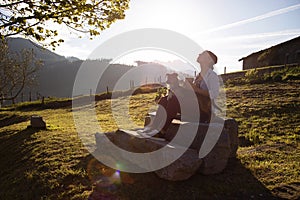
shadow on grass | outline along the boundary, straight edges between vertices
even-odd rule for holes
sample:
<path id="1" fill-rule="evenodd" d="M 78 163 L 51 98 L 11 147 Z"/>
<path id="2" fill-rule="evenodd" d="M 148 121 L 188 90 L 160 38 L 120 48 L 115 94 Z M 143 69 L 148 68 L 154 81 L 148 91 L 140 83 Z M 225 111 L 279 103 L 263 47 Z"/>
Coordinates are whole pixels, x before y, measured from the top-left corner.
<path id="1" fill-rule="evenodd" d="M 269 117 L 273 115 L 274 113 L 279 114 L 294 114 L 297 112 L 297 108 L 299 108 L 300 103 L 293 103 L 293 102 L 288 104 L 282 105 L 270 105 L 266 106 L 264 105 L 260 107 L 250 109 L 246 107 L 244 109 L 243 113 L 247 114 L 246 115 L 246 117 L 256 116 L 265 117 Z"/>
<path id="2" fill-rule="evenodd" d="M 21 131 L 6 131 L 0 133 L 0 158 L 1 156 L 0 165 L 0 199 L 40 199 L 42 192 L 43 188 L 39 183 L 34 181 L 33 177 L 30 177 L 30 174 L 26 175 L 30 170 L 34 167 L 32 163 L 29 159 L 33 149 L 34 145 L 29 146 L 24 143 L 32 140 L 32 135 L 38 131 L 38 129 L 28 128 Z"/>
<path id="3" fill-rule="evenodd" d="M 72 100 L 65 100 L 61 101 L 57 100 L 59 101 L 52 101 L 43 103 L 39 102 L 29 103 L 22 104 L 17 106 L 15 109 L 21 111 L 36 111 L 48 109 L 60 109 L 71 108 L 72 104 Z"/>
<path id="4" fill-rule="evenodd" d="M 54 183 L 51 186 L 46 180 L 51 178 L 51 174 L 50 167 L 44 163 L 34 162 L 35 154 L 44 154 L 40 149 L 37 153 L 34 148 L 38 146 L 33 136 L 38 130 L 28 128 L 20 131 L 0 132 L 0 199 L 8 200 L 13 199 L 86 199 L 82 193 L 89 192 L 89 200 L 110 199 L 190 199 L 276 199 L 251 173 L 251 172 L 242 165 L 239 160 L 234 159 L 230 161 L 227 168 L 221 174 L 205 176 L 200 174 L 196 174 L 188 180 L 179 182 L 173 182 L 164 180 L 159 178 L 153 173 L 148 173 L 138 174 L 118 172 L 100 163 L 90 154 L 84 157 L 79 158 L 77 164 L 72 167 L 74 169 L 81 169 L 87 173 L 84 175 L 70 173 L 64 177 L 57 176 Z M 72 190 L 73 186 L 82 189 Z"/>
<path id="5" fill-rule="evenodd" d="M 174 182 L 161 179 L 156 176 L 155 173 L 146 173 L 140 174 L 117 172 L 117 171 L 107 167 L 96 160 L 93 156 L 90 155 L 82 161 L 81 166 L 86 165 L 89 176 L 91 181 L 94 182 L 93 191 L 88 200 L 107 199 L 176 199 L 180 200 L 185 199 L 189 200 L 194 199 L 279 199 L 271 194 L 269 190 L 265 188 L 263 184 L 252 175 L 250 171 L 243 166 L 239 160 L 235 159 L 230 160 L 227 167 L 222 173 L 214 175 L 206 175 L 196 174 L 189 179 L 185 181 Z"/>
<path id="6" fill-rule="evenodd" d="M 29 117 L 27 116 L 21 116 L 14 114 L 8 115 L 10 114 L 1 114 L 0 117 L 0 128 L 11 125 L 27 121 L 28 119 L 29 121 Z"/>

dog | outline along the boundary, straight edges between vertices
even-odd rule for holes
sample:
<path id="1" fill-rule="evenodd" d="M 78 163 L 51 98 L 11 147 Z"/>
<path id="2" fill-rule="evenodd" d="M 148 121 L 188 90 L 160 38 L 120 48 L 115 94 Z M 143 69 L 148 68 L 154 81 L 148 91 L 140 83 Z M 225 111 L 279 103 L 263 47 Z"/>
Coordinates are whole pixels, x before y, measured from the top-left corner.
<path id="1" fill-rule="evenodd" d="M 212 112 L 212 103 L 213 103 L 210 98 L 210 97 L 202 95 L 196 92 L 194 89 L 196 87 L 197 81 L 200 81 L 199 78 L 194 80 L 193 78 L 186 78 L 186 79 L 183 86 L 180 86 L 179 82 L 178 75 L 177 73 L 170 73 L 172 74 L 167 74 L 167 79 L 166 83 L 170 86 L 168 97 L 169 95 L 169 98 L 176 93 L 177 97 L 178 95 L 182 97 L 183 101 L 183 103 L 187 103 L 185 104 L 190 105 L 194 104 L 187 98 L 192 98 L 191 92 L 190 88 L 194 90 L 194 94 L 196 94 L 200 115 L 200 122 L 203 123 L 209 123 L 211 118 Z M 191 118 L 194 118 L 194 109 L 196 108 L 186 107 L 188 108 L 187 113 Z M 187 85 L 190 84 L 190 86 Z"/>

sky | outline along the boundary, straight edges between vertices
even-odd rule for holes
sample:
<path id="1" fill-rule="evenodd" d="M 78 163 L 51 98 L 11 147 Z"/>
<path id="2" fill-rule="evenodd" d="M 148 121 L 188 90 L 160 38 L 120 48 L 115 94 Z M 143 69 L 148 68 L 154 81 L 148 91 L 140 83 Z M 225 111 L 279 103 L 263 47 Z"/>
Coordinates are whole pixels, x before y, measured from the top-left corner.
<path id="1" fill-rule="evenodd" d="M 60 27 L 65 42 L 58 47 L 55 52 L 61 55 L 68 56 L 73 56 L 83 59 L 87 59 L 94 50 L 106 41 L 125 32 L 145 28 L 152 28 L 165 29 L 179 33 L 189 38 L 205 49 L 212 50 L 218 57 L 218 62 L 214 69 L 220 74 L 224 72 L 224 67 L 226 67 L 226 71 L 230 72 L 242 70 L 242 62 L 237 61 L 241 58 L 253 53 L 291 39 L 300 36 L 300 0 L 130 0 L 130 7 L 126 12 L 126 16 L 124 20 L 120 20 L 111 25 L 111 27 L 102 32 L 101 35 L 90 41 L 88 35 L 78 39 L 78 34 L 74 33 L 70 34 L 70 30 Z M 142 49 L 138 49 L 129 54 L 122 57 L 117 62 L 131 64 L 136 60 L 152 61 L 156 60 L 167 61 L 178 59 L 178 56 L 171 53 L 167 53 L 159 51 L 146 52 Z"/>

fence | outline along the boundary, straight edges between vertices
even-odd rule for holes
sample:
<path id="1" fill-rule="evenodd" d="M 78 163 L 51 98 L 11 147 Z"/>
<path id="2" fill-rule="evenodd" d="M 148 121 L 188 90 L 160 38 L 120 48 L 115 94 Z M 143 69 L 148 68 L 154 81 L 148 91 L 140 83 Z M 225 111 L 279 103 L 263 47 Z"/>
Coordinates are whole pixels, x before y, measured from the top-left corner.
<path id="1" fill-rule="evenodd" d="M 290 68 L 299 67 L 299 63 L 295 63 L 291 64 L 281 65 L 275 66 L 271 66 L 259 68 L 255 68 L 258 72 L 258 76 L 263 76 L 265 74 L 270 74 L 274 71 L 277 71 L 282 70 L 288 68 Z M 237 78 L 241 78 L 245 77 L 246 72 L 254 69 L 248 69 L 250 70 L 245 70 L 241 71 L 228 73 L 226 74 L 222 74 L 220 75 L 223 81 L 226 82 L 228 80 Z"/>

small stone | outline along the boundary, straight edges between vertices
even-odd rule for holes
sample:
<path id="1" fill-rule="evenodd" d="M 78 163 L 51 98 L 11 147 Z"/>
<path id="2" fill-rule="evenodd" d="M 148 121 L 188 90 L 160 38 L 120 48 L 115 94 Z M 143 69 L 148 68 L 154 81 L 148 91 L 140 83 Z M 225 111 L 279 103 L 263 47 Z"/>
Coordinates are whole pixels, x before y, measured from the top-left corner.
<path id="1" fill-rule="evenodd" d="M 46 127 L 46 123 L 44 122 L 42 117 L 40 116 L 31 116 L 31 117 L 30 121 L 31 125 L 32 128 L 45 129 Z"/>

